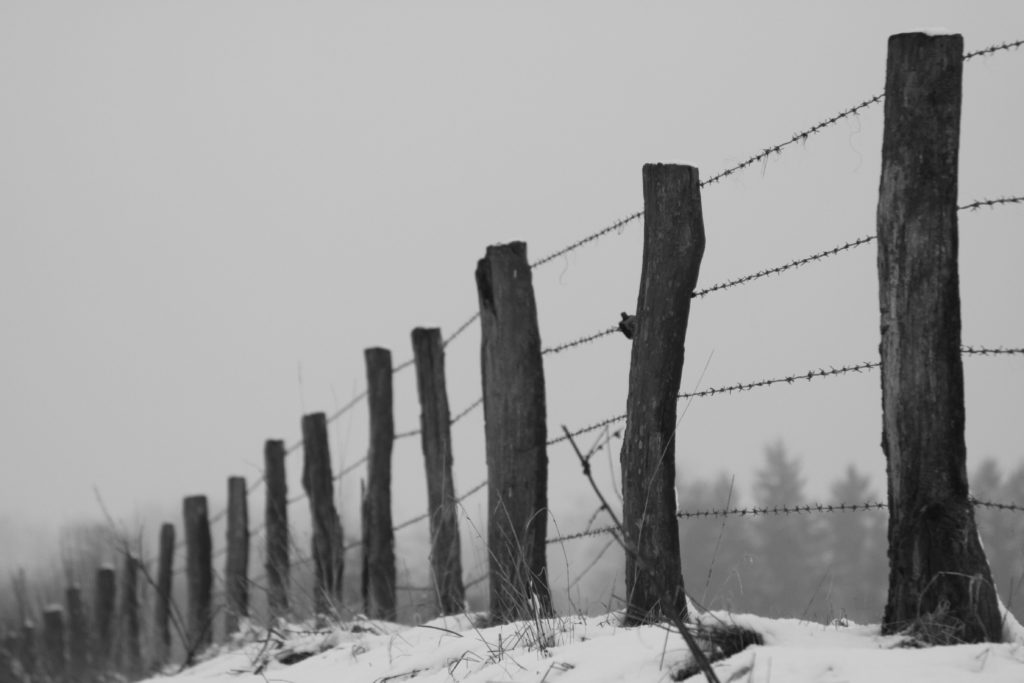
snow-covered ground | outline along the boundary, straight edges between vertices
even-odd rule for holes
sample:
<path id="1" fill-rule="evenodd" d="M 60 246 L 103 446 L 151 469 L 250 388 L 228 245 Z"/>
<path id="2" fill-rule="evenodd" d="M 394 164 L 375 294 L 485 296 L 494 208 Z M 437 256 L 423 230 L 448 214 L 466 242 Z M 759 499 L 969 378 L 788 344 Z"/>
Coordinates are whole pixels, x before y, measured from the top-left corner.
<path id="1" fill-rule="evenodd" d="M 684 679 L 680 675 L 692 667 L 692 659 L 680 637 L 659 626 L 621 627 L 621 613 L 596 617 L 570 616 L 476 629 L 471 616 L 449 617 L 412 627 L 372 621 L 355 621 L 319 633 L 283 627 L 272 634 L 252 627 L 242 643 L 172 678 L 152 679 L 177 682 L 260 683 L 283 681 L 290 683 L 393 683 L 414 679 L 419 683 L 445 682 L 486 683 L 505 681 L 540 683 L 610 683 L 618 681 L 659 682 L 678 680 L 704 681 L 700 672 Z M 1005 629 L 1005 643 L 919 648 L 903 636 L 882 636 L 878 627 L 835 623 L 827 625 L 795 620 L 773 620 L 750 615 L 710 612 L 697 616 L 697 623 L 708 628 L 732 624 L 748 628 L 761 635 L 765 644 L 752 646 L 713 665 L 722 683 L 891 683 L 1021 683 L 1024 679 L 1024 630 L 1010 617 Z"/>

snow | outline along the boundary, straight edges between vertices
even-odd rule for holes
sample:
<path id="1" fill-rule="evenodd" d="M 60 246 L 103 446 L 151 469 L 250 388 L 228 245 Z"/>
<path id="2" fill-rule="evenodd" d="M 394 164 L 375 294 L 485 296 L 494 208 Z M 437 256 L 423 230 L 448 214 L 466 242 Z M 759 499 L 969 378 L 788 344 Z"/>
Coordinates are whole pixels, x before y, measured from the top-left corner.
<path id="1" fill-rule="evenodd" d="M 485 628 L 473 627 L 481 614 L 442 618 L 414 627 L 359 619 L 321 632 L 294 630 L 281 641 L 252 626 L 232 650 L 221 653 L 177 676 L 154 679 L 176 683 L 264 683 L 268 680 L 286 680 L 292 683 L 403 681 L 415 678 L 416 683 L 483 683 L 497 681 L 568 683 L 615 683 L 621 681 L 660 683 L 676 679 L 692 660 L 682 640 L 661 626 L 622 627 L 620 612 L 597 617 L 567 616 Z M 968 680 L 978 683 L 1018 683 L 1024 679 L 1024 629 L 1010 616 L 1006 629 L 1014 642 L 918 648 L 905 636 L 882 636 L 879 627 L 836 622 L 831 625 L 711 611 L 695 617 L 703 628 L 726 625 L 742 626 L 761 634 L 764 642 L 713 664 L 720 681 L 808 683 L 952 683 Z M 704 681 L 699 672 L 683 680 Z M 276 631 L 289 634 L 288 627 Z"/>
<path id="2" fill-rule="evenodd" d="M 957 35 L 957 31 L 952 31 L 943 27 L 927 27 L 923 28 L 919 28 L 904 33 L 920 33 L 930 37 Z"/>

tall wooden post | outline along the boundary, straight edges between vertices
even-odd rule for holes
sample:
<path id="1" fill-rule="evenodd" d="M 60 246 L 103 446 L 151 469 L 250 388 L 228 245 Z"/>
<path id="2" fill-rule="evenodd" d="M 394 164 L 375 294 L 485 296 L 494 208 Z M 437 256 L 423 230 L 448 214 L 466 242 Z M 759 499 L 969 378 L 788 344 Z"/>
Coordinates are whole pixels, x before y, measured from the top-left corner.
<path id="1" fill-rule="evenodd" d="M 115 602 L 115 570 L 112 566 L 106 565 L 97 569 L 94 599 L 94 631 L 93 668 L 101 672 L 110 670 L 113 645 Z"/>
<path id="2" fill-rule="evenodd" d="M 486 256 L 477 263 L 476 275 L 482 334 L 481 355 L 488 489 L 488 548 L 490 563 L 490 604 L 492 621 L 499 623 L 529 616 L 535 600 L 543 613 L 550 613 L 551 603 L 546 564 L 547 495 L 547 439 L 545 390 L 536 307 L 525 242 L 487 247 Z"/>
<path id="3" fill-rule="evenodd" d="M 227 550 L 225 572 L 225 587 L 227 607 L 225 618 L 226 635 L 230 635 L 238 630 L 240 618 L 248 617 L 249 609 L 248 578 L 249 546 L 248 514 L 246 481 L 244 477 L 235 476 L 228 479 Z"/>
<path id="4" fill-rule="evenodd" d="M 202 651 L 211 644 L 213 639 L 212 584 L 212 544 L 208 516 L 206 495 L 185 497 L 183 505 L 186 546 L 186 571 L 188 591 L 188 642 L 185 649 L 189 658 Z"/>
<path id="5" fill-rule="evenodd" d="M 173 581 L 173 562 L 175 547 L 175 529 L 172 523 L 164 523 L 161 527 L 157 576 L 156 598 L 155 603 L 154 664 L 157 669 L 168 661 L 171 651 L 171 626 L 170 622 Z"/>
<path id="6" fill-rule="evenodd" d="M 65 593 L 68 619 L 67 624 L 68 646 L 68 667 L 73 681 L 86 680 L 89 664 L 88 658 L 89 644 L 88 625 L 80 586 L 69 586 Z"/>
<path id="7" fill-rule="evenodd" d="M 120 671 L 130 679 L 142 674 L 141 642 L 138 588 L 138 580 L 139 560 L 129 553 L 125 553 L 122 577 L 121 606 L 119 640 L 119 657 Z"/>
<path id="8" fill-rule="evenodd" d="M 48 675 L 48 680 L 61 680 L 67 671 L 65 622 L 63 606 L 57 605 L 49 605 L 43 612 L 43 669 Z"/>
<path id="9" fill-rule="evenodd" d="M 882 628 L 893 633 L 921 618 L 946 625 L 955 642 L 999 641 L 1001 622 L 989 568 L 977 534 L 967 481 L 958 265 L 957 184 L 963 45 L 962 36 L 909 33 L 889 37 L 881 179 L 877 214 L 879 291 L 881 316 L 882 447 L 888 461 L 890 587 Z"/>
<path id="10" fill-rule="evenodd" d="M 320 413 L 303 416 L 302 423 L 304 451 L 303 485 L 309 499 L 313 524 L 312 551 L 316 581 L 314 608 L 317 615 L 321 617 L 337 615 L 342 604 L 342 582 L 344 566 L 344 541 L 341 523 L 334 504 L 334 491 L 325 414 Z"/>
<path id="11" fill-rule="evenodd" d="M 627 544 L 626 573 L 627 623 L 641 623 L 671 612 L 683 618 L 687 611 L 681 568 L 675 486 L 675 447 L 676 415 L 690 302 L 696 284 L 705 244 L 698 173 L 695 167 L 663 164 L 645 164 L 642 171 L 645 212 L 643 260 L 632 349 L 627 406 L 627 421 L 620 457 L 623 493 L 623 522 Z"/>
<path id="12" fill-rule="evenodd" d="M 371 618 L 394 621 L 396 617 L 396 573 L 391 508 L 391 462 L 394 434 L 391 352 L 382 348 L 371 348 L 364 351 L 367 376 L 369 417 L 370 421 L 370 446 L 368 454 L 368 478 L 363 502 L 365 570 L 363 578 L 363 594 L 366 614 Z"/>
<path id="13" fill-rule="evenodd" d="M 34 623 L 30 620 L 26 619 L 22 625 L 20 644 L 19 660 L 25 672 L 31 677 L 38 671 L 38 665 L 35 635 L 36 635 Z"/>
<path id="14" fill-rule="evenodd" d="M 286 454 L 284 442 L 280 440 L 266 440 L 264 447 L 264 453 L 266 492 L 265 505 L 266 547 L 266 574 L 268 586 L 268 606 L 272 620 L 286 617 L 289 610 L 288 592 L 289 584 L 289 551 L 286 474 L 284 461 Z"/>
<path id="15" fill-rule="evenodd" d="M 412 331 L 412 342 L 417 378 L 417 387 L 421 409 L 421 439 L 425 462 L 431 542 L 430 561 L 438 604 L 442 614 L 457 614 L 465 611 L 465 592 L 462 578 L 461 555 L 452 472 L 452 454 L 449 407 L 446 387 L 444 350 L 440 330 L 436 328 L 417 328 Z"/>

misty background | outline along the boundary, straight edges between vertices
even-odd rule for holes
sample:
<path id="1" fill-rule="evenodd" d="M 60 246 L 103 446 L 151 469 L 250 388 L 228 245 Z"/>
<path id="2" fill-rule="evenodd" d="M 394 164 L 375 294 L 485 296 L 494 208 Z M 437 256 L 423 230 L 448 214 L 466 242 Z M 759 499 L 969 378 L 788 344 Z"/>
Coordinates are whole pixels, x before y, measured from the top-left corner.
<path id="1" fill-rule="evenodd" d="M 67 531 L 108 521 L 155 548 L 160 522 L 180 523 L 182 497 L 202 492 L 219 512 L 232 474 L 259 479 L 265 438 L 297 442 L 302 413 L 335 411 L 365 388 L 364 347 L 391 348 L 395 365 L 411 357 L 410 330 L 437 325 L 447 337 L 477 309 L 474 266 L 488 244 L 523 239 L 533 261 L 642 208 L 641 164 L 659 161 L 693 163 L 705 178 L 882 91 L 887 37 L 901 31 L 940 25 L 963 34 L 967 51 L 1022 37 L 1024 9 L 1018 2 L 781 3 L 697 6 L 678 3 L 438 4 L 299 2 L 5 2 L 0 3 L 0 410 L 5 438 L 0 479 L 0 571 L 58 572 Z M 718 505 L 729 481 L 734 502 L 756 503 L 769 450 L 799 463 L 800 497 L 829 502 L 839 481 L 884 501 L 879 378 L 869 372 L 681 403 L 677 458 L 681 509 Z M 698 288 L 768 267 L 874 233 L 883 113 L 878 105 L 702 191 L 707 245 Z M 802 269 L 696 300 L 691 310 L 683 391 L 876 359 L 879 338 L 875 248 L 870 244 Z M 607 328 L 635 306 L 640 269 L 642 222 L 636 221 L 533 272 L 544 347 Z M 1024 190 L 1022 55 L 1012 50 L 965 63 L 959 203 Z M 960 214 L 960 257 L 964 344 L 1021 346 L 1021 208 L 1014 206 Z M 966 357 L 968 469 L 976 473 L 988 459 L 1000 474 L 993 491 L 1019 500 L 1020 434 L 1020 359 Z M 618 334 L 545 358 L 550 435 L 624 412 L 630 345 Z M 681 523 L 681 534 L 703 534 L 707 553 L 683 557 L 689 587 L 702 586 L 710 557 L 725 575 L 763 542 L 783 532 L 771 519 Z M 550 535 L 582 529 L 597 506 L 569 447 L 550 447 Z M 840 522 L 807 517 L 808 562 L 794 605 L 843 582 L 828 548 Z M 393 494 L 395 522 L 421 514 L 427 505 L 418 437 L 395 444 Z M 457 412 L 480 396 L 479 333 L 475 324 L 447 348 L 449 404 Z M 481 410 L 453 426 L 456 488 L 467 491 L 485 477 Z M 363 403 L 329 427 L 335 469 L 366 455 L 367 417 Z M 552 593 L 566 597 L 573 575 L 590 564 L 607 538 L 551 547 Z M 467 580 L 484 572 L 485 493 L 466 499 L 461 520 Z M 423 584 L 427 572 L 425 524 L 395 533 L 400 575 Z M 396 432 L 419 427 L 414 372 L 394 375 Z M 336 493 L 347 535 L 358 534 L 359 469 L 341 481 Z M 613 583 L 623 558 L 612 548 L 588 575 L 594 586 Z M 309 548 L 305 501 L 290 508 L 298 546 Z M 611 440 L 600 483 L 613 491 L 619 443 Z M 301 453 L 288 459 L 290 494 L 300 490 Z M 707 601 L 736 599 L 730 584 L 707 589 Z M 262 489 L 248 500 L 253 525 L 262 518 Z M 593 589 L 588 610 L 615 592 Z M 263 563 L 257 536 L 250 573 Z M 877 527 L 866 525 L 861 536 L 877 544 Z M 213 529 L 215 548 L 224 542 L 223 522 Z"/>

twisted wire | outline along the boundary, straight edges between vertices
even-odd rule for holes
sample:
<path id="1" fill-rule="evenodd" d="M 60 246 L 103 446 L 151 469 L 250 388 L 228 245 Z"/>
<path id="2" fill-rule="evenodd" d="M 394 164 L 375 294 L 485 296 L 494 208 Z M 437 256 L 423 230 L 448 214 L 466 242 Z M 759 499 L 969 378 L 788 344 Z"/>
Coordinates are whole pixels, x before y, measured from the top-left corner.
<path id="1" fill-rule="evenodd" d="M 967 61 L 980 56 L 994 53 L 1020 47 L 1024 42 L 1024 40 L 1015 40 L 1017 41 L 1006 42 L 989 46 L 988 47 L 971 52 L 965 53 L 963 56 L 963 61 Z"/>
<path id="2" fill-rule="evenodd" d="M 422 433 L 422 429 L 415 429 L 393 434 L 393 440 L 398 440 L 418 435 Z"/>
<path id="3" fill-rule="evenodd" d="M 827 369 L 813 369 L 805 373 L 795 374 L 782 377 L 771 378 L 713 388 L 695 392 L 679 394 L 679 398 L 697 398 L 714 396 L 723 393 L 728 394 L 736 392 L 743 392 L 758 388 L 784 383 L 791 384 L 799 380 L 810 381 L 819 377 L 833 376 L 862 371 L 879 367 L 880 362 L 874 361 L 842 366 L 837 368 L 833 366 Z"/>
<path id="4" fill-rule="evenodd" d="M 977 200 L 957 208 L 961 211 L 969 210 L 973 211 L 983 207 L 993 207 L 1003 205 L 1024 203 L 1024 196 L 1006 196 L 1002 197 Z"/>
<path id="5" fill-rule="evenodd" d="M 443 341 L 442 348 L 446 348 L 449 344 L 462 334 L 470 325 L 478 319 L 480 314 L 477 312 L 470 317 L 455 330 L 456 331 Z"/>
<path id="6" fill-rule="evenodd" d="M 454 425 L 479 406 L 481 406 L 483 402 L 483 397 L 480 397 L 460 412 L 450 419 L 450 425 Z"/>
<path id="7" fill-rule="evenodd" d="M 1024 355 L 1024 348 L 989 347 L 961 346 L 961 353 L 972 355 Z"/>
<path id="8" fill-rule="evenodd" d="M 622 228 L 643 216 L 645 211 L 641 210 L 623 218 L 575 242 L 536 261 L 530 265 L 531 269 L 535 269 L 559 257 L 598 239 L 611 232 Z"/>
<path id="9" fill-rule="evenodd" d="M 541 355 L 555 354 L 577 346 L 589 343 L 606 336 L 613 334 L 619 330 L 619 326 L 614 326 L 595 333 L 591 334 L 551 347 L 546 348 L 541 351 Z"/>

